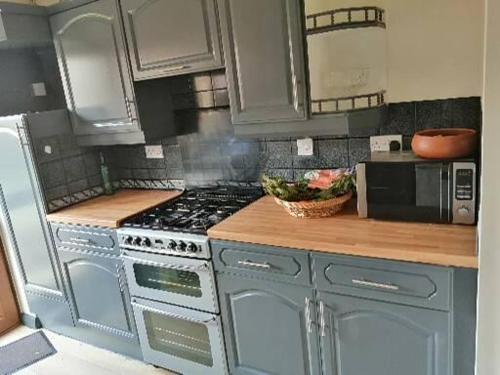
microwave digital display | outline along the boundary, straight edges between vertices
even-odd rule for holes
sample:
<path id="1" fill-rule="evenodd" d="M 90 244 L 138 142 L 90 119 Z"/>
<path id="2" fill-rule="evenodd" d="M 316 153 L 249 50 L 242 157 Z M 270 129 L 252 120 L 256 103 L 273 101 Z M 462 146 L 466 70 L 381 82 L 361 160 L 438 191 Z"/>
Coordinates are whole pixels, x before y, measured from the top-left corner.
<path id="1" fill-rule="evenodd" d="M 473 200 L 473 181 L 474 175 L 473 170 L 469 169 L 456 169 L 456 182 L 455 199 L 460 200 Z"/>

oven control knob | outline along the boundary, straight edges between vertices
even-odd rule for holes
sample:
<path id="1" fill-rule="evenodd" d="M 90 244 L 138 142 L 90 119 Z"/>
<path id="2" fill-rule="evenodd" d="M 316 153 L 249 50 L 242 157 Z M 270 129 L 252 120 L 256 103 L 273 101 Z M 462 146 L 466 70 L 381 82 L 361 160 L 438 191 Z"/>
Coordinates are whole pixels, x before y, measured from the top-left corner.
<path id="1" fill-rule="evenodd" d="M 171 240 L 170 240 L 167 245 L 167 249 L 172 250 L 174 250 L 175 249 L 177 245 L 175 241 Z"/>
<path id="2" fill-rule="evenodd" d="M 134 238 L 131 236 L 129 236 L 124 239 L 124 243 L 127 244 L 131 245 L 133 242 Z"/>
<path id="3" fill-rule="evenodd" d="M 149 247 L 151 246 L 151 242 L 150 239 L 145 237 L 145 239 L 144 237 L 141 243 L 141 245 L 145 247 Z"/>
<path id="4" fill-rule="evenodd" d="M 458 209 L 458 214 L 461 216 L 467 216 L 471 213 L 470 212 L 469 208 L 468 208 L 464 206 Z"/>
<path id="5" fill-rule="evenodd" d="M 139 237 L 136 237 L 133 241 L 133 245 L 140 246 L 142 241 L 143 240 Z"/>
<path id="6" fill-rule="evenodd" d="M 197 248 L 196 244 L 195 244 L 191 242 L 190 241 L 187 245 L 186 251 L 187 250 L 189 252 L 193 253 L 197 252 L 198 248 Z"/>
<path id="7" fill-rule="evenodd" d="M 176 250 L 178 251 L 182 251 L 182 252 L 186 250 L 186 244 L 184 242 L 180 241 L 181 242 L 177 243 Z"/>

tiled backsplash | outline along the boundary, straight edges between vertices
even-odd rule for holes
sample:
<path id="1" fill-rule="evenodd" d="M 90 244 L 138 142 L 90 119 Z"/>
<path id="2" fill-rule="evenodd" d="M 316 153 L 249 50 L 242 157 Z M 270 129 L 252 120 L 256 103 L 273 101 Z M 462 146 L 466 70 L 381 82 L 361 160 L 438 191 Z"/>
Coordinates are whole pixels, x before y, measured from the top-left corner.
<path id="1" fill-rule="evenodd" d="M 282 176 L 289 180 L 295 180 L 311 169 L 332 168 L 355 166 L 357 162 L 369 156 L 369 137 L 320 137 L 314 139 L 314 156 L 297 156 L 295 138 L 243 139 L 234 137 L 229 133 L 224 135 L 210 136 L 195 134 L 162 140 L 165 159 L 146 159 L 144 146 L 119 146 L 106 148 L 105 153 L 116 180 L 185 180 L 187 185 L 196 185 L 212 183 L 219 181 L 254 182 L 259 180 L 262 173 Z M 408 149 L 413 135 L 417 130 L 445 127 L 465 127 L 480 130 L 481 118 L 481 106 L 479 97 L 389 104 L 387 121 L 380 130 L 380 134 L 404 134 L 404 147 Z"/>
<path id="2" fill-rule="evenodd" d="M 78 147 L 67 122 L 63 122 L 68 126 L 47 137 L 33 139 L 41 177 L 50 211 L 103 193 L 99 164 L 99 151 L 103 152 L 113 180 L 121 187 L 158 189 L 200 185 L 219 183 L 257 183 L 263 173 L 274 176 L 280 175 L 291 181 L 300 178 L 307 170 L 355 166 L 361 160 L 369 156 L 369 137 L 319 137 L 314 139 L 314 156 L 297 156 L 296 138 L 243 139 L 234 137 L 229 130 L 222 128 L 212 135 L 199 133 L 161 140 L 164 155 L 164 159 L 146 159 L 144 145 L 104 147 L 100 149 Z M 380 130 L 380 134 L 404 134 L 404 148 L 409 149 L 412 136 L 417 130 L 444 127 L 465 127 L 480 130 L 481 118 L 480 97 L 389 104 L 387 121 Z M 45 146 L 50 146 L 51 154 L 45 151 Z"/>
<path id="3" fill-rule="evenodd" d="M 78 146 L 64 111 L 56 111 L 58 115 L 50 124 L 50 129 L 42 132 L 34 127 L 31 132 L 33 146 L 40 176 L 49 210 L 51 210 L 84 200 L 102 193 L 102 181 L 100 171 L 98 150 L 94 148 L 86 148 Z"/>

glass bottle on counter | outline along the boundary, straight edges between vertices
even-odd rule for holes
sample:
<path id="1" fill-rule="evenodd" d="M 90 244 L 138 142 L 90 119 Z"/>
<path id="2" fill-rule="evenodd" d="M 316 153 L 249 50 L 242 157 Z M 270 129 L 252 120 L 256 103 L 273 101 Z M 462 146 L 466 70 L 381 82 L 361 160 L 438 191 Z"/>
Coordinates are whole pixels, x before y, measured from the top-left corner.
<path id="1" fill-rule="evenodd" d="M 100 169 L 103 182 L 104 190 L 104 191 L 106 195 L 111 195 L 115 193 L 114 188 L 110 178 L 109 168 L 108 167 L 105 163 L 104 156 L 102 152 L 100 152 Z"/>

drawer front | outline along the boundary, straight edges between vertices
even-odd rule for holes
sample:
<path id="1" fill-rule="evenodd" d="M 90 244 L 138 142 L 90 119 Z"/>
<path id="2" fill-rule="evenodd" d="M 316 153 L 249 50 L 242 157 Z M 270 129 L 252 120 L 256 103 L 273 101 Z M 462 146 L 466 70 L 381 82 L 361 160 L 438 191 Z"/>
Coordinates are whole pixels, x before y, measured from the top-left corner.
<path id="1" fill-rule="evenodd" d="M 262 246 L 231 242 L 221 241 L 212 241 L 213 257 L 216 270 L 220 272 L 227 272 L 247 275 L 253 277 L 269 279 L 279 281 L 296 283 L 306 285 L 311 285 L 310 266 L 308 252 L 292 250 L 284 248 Z"/>
<path id="2" fill-rule="evenodd" d="M 314 270 L 317 290 L 374 299 L 443 310 L 450 310 L 450 295 L 452 270 L 448 268 L 406 263 L 339 256 L 323 255 L 313 255 Z"/>
<path id="3" fill-rule="evenodd" d="M 58 247 L 70 248 L 75 249 L 91 251 L 108 254 L 118 255 L 120 254 L 116 232 L 115 230 L 93 227 L 77 226 L 61 224 L 52 224 L 52 228 L 56 245 Z"/>

